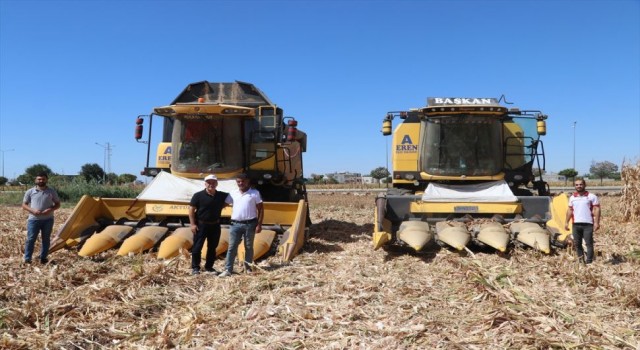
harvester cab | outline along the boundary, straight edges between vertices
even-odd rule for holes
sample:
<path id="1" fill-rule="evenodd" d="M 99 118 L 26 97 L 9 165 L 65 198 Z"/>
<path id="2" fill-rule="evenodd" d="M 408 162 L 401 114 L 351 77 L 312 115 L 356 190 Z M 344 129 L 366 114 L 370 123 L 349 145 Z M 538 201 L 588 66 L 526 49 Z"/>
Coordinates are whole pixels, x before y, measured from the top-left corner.
<path id="1" fill-rule="evenodd" d="M 406 246 L 416 251 L 424 250 L 433 241 L 462 251 L 470 242 L 505 252 L 511 242 L 517 242 L 550 253 L 550 244 L 562 244 L 568 234 L 564 229 L 564 214 L 567 208 L 567 197 L 563 194 L 551 199 L 548 184 L 540 177 L 545 165 L 543 141 L 539 137 L 546 134 L 546 115 L 539 111 L 508 108 L 494 98 L 429 98 L 426 107 L 397 112 L 389 112 L 383 120 L 382 135 L 392 135 L 392 187 L 376 199 L 375 221 L 373 239 L 375 249 L 388 245 Z M 402 121 L 392 133 L 392 122 L 396 117 Z"/>
<path id="2" fill-rule="evenodd" d="M 245 172 L 264 199 L 263 231 L 255 236 L 255 259 L 276 251 L 286 262 L 297 255 L 305 241 L 308 222 L 308 204 L 303 176 L 302 155 L 306 150 L 306 134 L 297 128 L 297 120 L 284 116 L 282 109 L 271 102 L 264 93 L 252 84 L 237 81 L 232 83 L 214 83 L 203 81 L 188 85 L 170 105 L 154 108 L 150 115 L 141 115 L 136 119 L 135 140 L 147 145 L 147 162 L 142 175 L 155 177 L 136 199 L 112 199 L 83 197 L 57 235 L 57 240 L 50 251 L 81 244 L 79 255 L 92 256 L 113 247 L 120 247 L 118 254 L 123 255 L 158 249 L 158 258 L 169 258 L 177 255 L 181 249 L 190 249 L 193 239 L 188 220 L 189 201 L 194 192 L 204 188 L 202 179 L 208 174 L 215 174 L 219 180 L 218 189 L 227 192 L 235 190 L 235 176 Z M 158 143 L 154 166 L 150 166 L 153 120 L 158 117 L 163 117 L 162 141 Z M 222 236 L 217 250 L 220 255 L 226 251 L 231 208 L 224 208 L 222 215 Z M 149 120 L 148 138 L 144 140 L 144 120 Z M 242 247 L 238 255 L 243 258 Z"/>

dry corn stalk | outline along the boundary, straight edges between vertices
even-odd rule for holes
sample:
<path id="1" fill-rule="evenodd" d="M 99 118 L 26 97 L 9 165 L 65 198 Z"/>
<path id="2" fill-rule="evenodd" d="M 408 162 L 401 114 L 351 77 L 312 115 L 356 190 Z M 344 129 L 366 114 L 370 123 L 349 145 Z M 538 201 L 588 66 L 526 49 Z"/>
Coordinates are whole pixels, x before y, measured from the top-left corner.
<path id="1" fill-rule="evenodd" d="M 622 197 L 621 200 L 624 205 L 623 221 L 628 222 L 635 222 L 640 220 L 640 161 L 639 159 L 635 165 L 628 163 L 623 163 L 621 173 L 621 177 L 623 181 Z"/>

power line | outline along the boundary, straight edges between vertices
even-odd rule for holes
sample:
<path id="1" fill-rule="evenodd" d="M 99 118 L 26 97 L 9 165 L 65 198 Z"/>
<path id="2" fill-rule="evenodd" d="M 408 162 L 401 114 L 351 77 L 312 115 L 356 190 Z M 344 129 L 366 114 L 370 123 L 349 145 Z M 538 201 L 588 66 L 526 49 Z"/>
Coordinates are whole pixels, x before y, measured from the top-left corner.
<path id="1" fill-rule="evenodd" d="M 94 143 L 104 149 L 103 168 L 104 173 L 103 176 L 103 182 L 107 181 L 106 180 L 106 175 L 107 173 L 111 173 L 111 165 L 112 145 L 108 142 L 107 141 L 104 145 L 97 142 Z"/>
<path id="2" fill-rule="evenodd" d="M 0 150 L 0 151 L 2 154 L 2 177 L 6 176 L 5 175 L 4 170 L 5 166 L 5 162 L 4 157 L 5 152 L 15 151 L 15 149 L 8 149 L 4 150 Z"/>

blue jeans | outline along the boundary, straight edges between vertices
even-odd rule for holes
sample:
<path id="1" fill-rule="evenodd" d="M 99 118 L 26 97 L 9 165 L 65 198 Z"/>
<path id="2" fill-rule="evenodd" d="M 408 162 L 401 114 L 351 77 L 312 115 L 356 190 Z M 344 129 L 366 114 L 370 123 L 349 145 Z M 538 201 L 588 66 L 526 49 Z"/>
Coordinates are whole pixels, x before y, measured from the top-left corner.
<path id="1" fill-rule="evenodd" d="M 51 218 L 50 219 L 40 220 L 31 219 L 27 221 L 27 238 L 25 248 L 24 261 L 31 261 L 35 243 L 40 232 L 41 234 L 42 246 L 40 256 L 41 261 L 47 259 L 48 252 L 50 245 L 50 239 L 55 219 Z"/>
<path id="2" fill-rule="evenodd" d="M 585 223 L 573 223 L 573 238 L 576 251 L 578 258 L 582 259 L 584 255 L 583 246 L 582 247 L 583 238 L 587 248 L 586 257 L 584 262 L 588 264 L 592 262 L 594 257 L 593 225 Z"/>
<path id="3" fill-rule="evenodd" d="M 227 252 L 225 263 L 225 269 L 230 272 L 233 272 L 233 264 L 237 255 L 237 251 L 240 243 L 244 238 L 245 256 L 245 260 L 244 264 L 247 268 L 253 261 L 253 246 L 257 221 L 252 221 L 254 222 L 243 224 L 245 223 L 233 223 L 230 229 L 229 236 L 229 246 Z"/>

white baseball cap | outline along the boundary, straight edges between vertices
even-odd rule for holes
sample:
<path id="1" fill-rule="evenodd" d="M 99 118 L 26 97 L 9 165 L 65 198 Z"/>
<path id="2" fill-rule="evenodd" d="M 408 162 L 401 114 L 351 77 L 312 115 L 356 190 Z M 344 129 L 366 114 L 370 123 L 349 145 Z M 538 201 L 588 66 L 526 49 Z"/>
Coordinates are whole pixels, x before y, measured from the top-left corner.
<path id="1" fill-rule="evenodd" d="M 217 182 L 217 178 L 216 175 L 210 174 L 211 175 L 207 175 L 204 179 L 205 182 L 209 180 L 216 180 Z"/>

